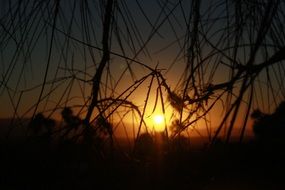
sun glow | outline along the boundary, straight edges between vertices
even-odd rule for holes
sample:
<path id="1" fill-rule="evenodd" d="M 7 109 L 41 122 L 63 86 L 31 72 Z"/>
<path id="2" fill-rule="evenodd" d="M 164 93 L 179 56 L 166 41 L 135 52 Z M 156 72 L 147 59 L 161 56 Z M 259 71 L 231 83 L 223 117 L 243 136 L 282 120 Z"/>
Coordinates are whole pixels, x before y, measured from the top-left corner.
<path id="1" fill-rule="evenodd" d="M 154 115 L 152 119 L 153 119 L 154 130 L 157 131 L 163 131 L 165 127 L 165 117 L 163 115 L 159 114 L 160 115 Z"/>

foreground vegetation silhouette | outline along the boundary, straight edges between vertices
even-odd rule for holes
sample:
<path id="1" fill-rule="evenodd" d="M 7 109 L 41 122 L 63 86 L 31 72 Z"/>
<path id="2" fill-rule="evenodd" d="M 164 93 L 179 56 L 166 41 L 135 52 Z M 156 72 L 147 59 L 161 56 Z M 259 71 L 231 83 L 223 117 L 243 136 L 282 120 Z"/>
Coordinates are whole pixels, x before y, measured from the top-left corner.
<path id="1" fill-rule="evenodd" d="M 253 131 L 258 140 L 261 140 L 269 143 L 272 142 L 285 143 L 284 136 L 285 138 L 285 103 L 284 101 L 279 104 L 274 113 L 270 114 L 264 113 L 259 110 L 255 110 L 251 115 L 251 116 L 254 120 Z"/>
<path id="2" fill-rule="evenodd" d="M 284 2 L 280 0 L 252 0 L 248 1 L 222 0 L 205 1 L 201 0 L 184 1 L 180 0 L 127 1 L 109 0 L 91 1 L 65 0 L 12 0 L 1 1 L 0 12 L 0 90 L 1 104 L 10 108 L 0 112 L 12 118 L 5 139 L 0 139 L 1 153 L 0 163 L 1 169 L 0 189 L 92 189 L 100 187 L 107 189 L 242 189 L 284 189 L 284 148 L 281 142 L 284 134 L 284 103 L 280 104 L 274 113 L 266 114 L 267 110 L 253 112 L 255 139 L 244 140 L 250 129 L 248 122 L 253 108 L 260 104 L 267 106 L 285 99 L 284 73 L 285 49 Z M 151 131 L 151 124 L 145 120 L 158 111 L 165 116 L 165 129 L 162 134 Z M 207 147 L 195 147 L 193 135 L 206 140 Z M 119 139 L 117 132 L 119 128 L 125 138 Z M 62 122 L 58 124 L 51 118 L 61 118 Z M 240 143 L 233 142 L 237 135 Z M 17 128 L 25 131 L 17 134 Z"/>

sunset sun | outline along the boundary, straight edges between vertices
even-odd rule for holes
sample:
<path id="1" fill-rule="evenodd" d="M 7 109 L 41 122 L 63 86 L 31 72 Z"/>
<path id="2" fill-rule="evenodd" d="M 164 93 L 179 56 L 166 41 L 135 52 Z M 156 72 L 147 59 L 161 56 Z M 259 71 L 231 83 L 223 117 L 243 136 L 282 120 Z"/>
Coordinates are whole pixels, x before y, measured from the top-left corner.
<path id="1" fill-rule="evenodd" d="M 165 118 L 164 117 L 164 116 L 160 114 L 158 115 L 154 115 L 153 118 L 154 129 L 157 131 L 163 131 L 165 126 L 164 123 Z"/>

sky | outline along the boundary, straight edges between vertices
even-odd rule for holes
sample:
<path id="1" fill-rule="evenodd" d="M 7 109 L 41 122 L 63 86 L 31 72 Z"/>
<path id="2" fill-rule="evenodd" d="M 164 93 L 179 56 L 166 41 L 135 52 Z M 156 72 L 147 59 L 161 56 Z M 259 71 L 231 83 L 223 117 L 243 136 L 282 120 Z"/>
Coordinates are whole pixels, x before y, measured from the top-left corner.
<path id="1" fill-rule="evenodd" d="M 256 54 L 253 64 L 258 64 L 265 61 L 283 46 L 285 41 L 284 26 L 280 24 L 285 18 L 282 13 L 285 4 L 281 1 L 277 8 L 267 9 L 275 14 L 272 20 L 266 20 L 269 16 L 265 17 L 266 9 L 270 4 L 256 4 L 252 1 L 241 2 L 221 0 L 206 1 L 166 0 L 145 1 L 135 0 L 120 1 L 115 1 L 109 43 L 111 55 L 101 79 L 100 99 L 116 98 L 128 100 L 142 112 L 148 125 L 152 125 L 152 115 L 163 114 L 163 105 L 159 102 L 164 101 L 166 123 L 170 126 L 172 121 L 181 117 L 169 101 L 169 92 L 165 87 L 159 88 L 162 79 L 149 73 L 156 68 L 162 75 L 171 91 L 181 96 L 186 89 L 189 97 L 195 99 L 193 92 L 194 86 L 190 83 L 186 88 L 187 78 L 193 74 L 192 82 L 197 87 L 200 94 L 210 85 L 228 82 L 237 72 L 234 67 L 238 64 L 245 65 L 250 59 L 256 41 L 262 37 L 262 42 Z M 31 117 L 35 112 L 43 112 L 46 116 L 59 119 L 61 110 L 67 106 L 72 107 L 79 116 L 84 118 L 91 94 L 92 84 L 91 80 L 94 75 L 102 57 L 102 26 L 104 14 L 103 1 L 78 1 L 74 0 L 48 1 L 9 0 L 11 1 L 1 1 L 0 15 L 1 33 L 1 59 L 0 118 L 14 117 L 19 118 Z M 285 92 L 283 82 L 284 67 L 278 64 L 261 73 L 256 77 L 253 87 L 244 93 L 235 125 L 242 125 L 249 102 L 251 93 L 254 98 L 249 110 L 258 108 L 268 113 L 273 112 L 278 103 L 284 99 Z M 236 83 L 231 92 L 219 91 L 215 92 L 208 101 L 202 101 L 204 109 L 210 108 L 213 102 L 214 108 L 205 117 L 201 115 L 206 111 L 200 109 L 193 113 L 188 123 L 200 116 L 201 120 L 190 126 L 194 129 L 197 124 L 202 131 L 206 131 L 207 125 L 218 126 L 221 121 L 240 93 L 243 76 Z M 139 114 L 129 110 L 131 105 L 122 105 L 118 108 L 112 104 L 109 108 L 107 103 L 102 105 L 107 116 L 116 109 L 113 120 L 131 123 L 135 120 L 139 123 Z M 186 117 L 198 106 L 188 104 L 184 110 L 182 117 Z M 199 15 L 194 14 L 199 7 Z M 98 111 L 94 110 L 94 118 Z M 273 24 L 263 26 L 268 22 Z M 193 2 L 200 2 L 199 6 Z"/>

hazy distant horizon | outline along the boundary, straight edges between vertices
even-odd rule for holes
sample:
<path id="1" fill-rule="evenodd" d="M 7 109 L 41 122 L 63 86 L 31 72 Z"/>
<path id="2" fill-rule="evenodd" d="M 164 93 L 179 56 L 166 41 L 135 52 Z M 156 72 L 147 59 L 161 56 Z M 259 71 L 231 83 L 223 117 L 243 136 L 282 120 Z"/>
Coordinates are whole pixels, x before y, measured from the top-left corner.
<path id="1" fill-rule="evenodd" d="M 12 118 L 0 118 L 0 139 L 5 139 L 8 132 L 10 130 L 9 127 L 13 127 L 10 132 L 9 140 L 10 138 L 11 140 L 15 138 L 19 140 L 23 140 L 27 137 L 25 134 L 27 131 L 27 124 L 30 118 L 23 118 L 20 122 L 19 119 L 15 119 L 14 123 L 17 125 L 11 126 L 11 124 Z M 132 131 L 132 124 L 124 123 L 125 127 L 129 127 L 128 131 L 129 130 L 127 135 L 126 136 L 125 130 L 122 125 L 121 125 L 114 130 L 114 135 L 116 139 L 128 139 L 132 140 L 135 138 L 137 133 L 135 133 L 135 137 L 131 135 Z M 207 132 L 206 129 L 201 130 L 197 129 L 202 136 L 201 136 L 196 132 L 194 130 L 190 131 L 192 129 L 188 129 L 188 133 L 190 141 L 192 139 L 191 138 L 203 140 L 203 142 L 208 140 L 210 138 L 207 136 Z M 233 141 L 237 140 L 239 136 L 239 131 L 237 131 L 238 127 L 234 128 L 237 130 L 233 131 L 232 141 Z M 250 125 L 247 133 L 246 134 L 245 139 L 251 139 L 253 136 L 252 130 Z M 55 128 L 59 129 L 59 127 L 63 126 L 63 122 L 59 120 L 55 120 L 56 124 Z M 187 134 L 186 136 L 184 132 L 184 136 L 187 137 Z M 153 130 L 149 132 L 153 133 Z"/>

